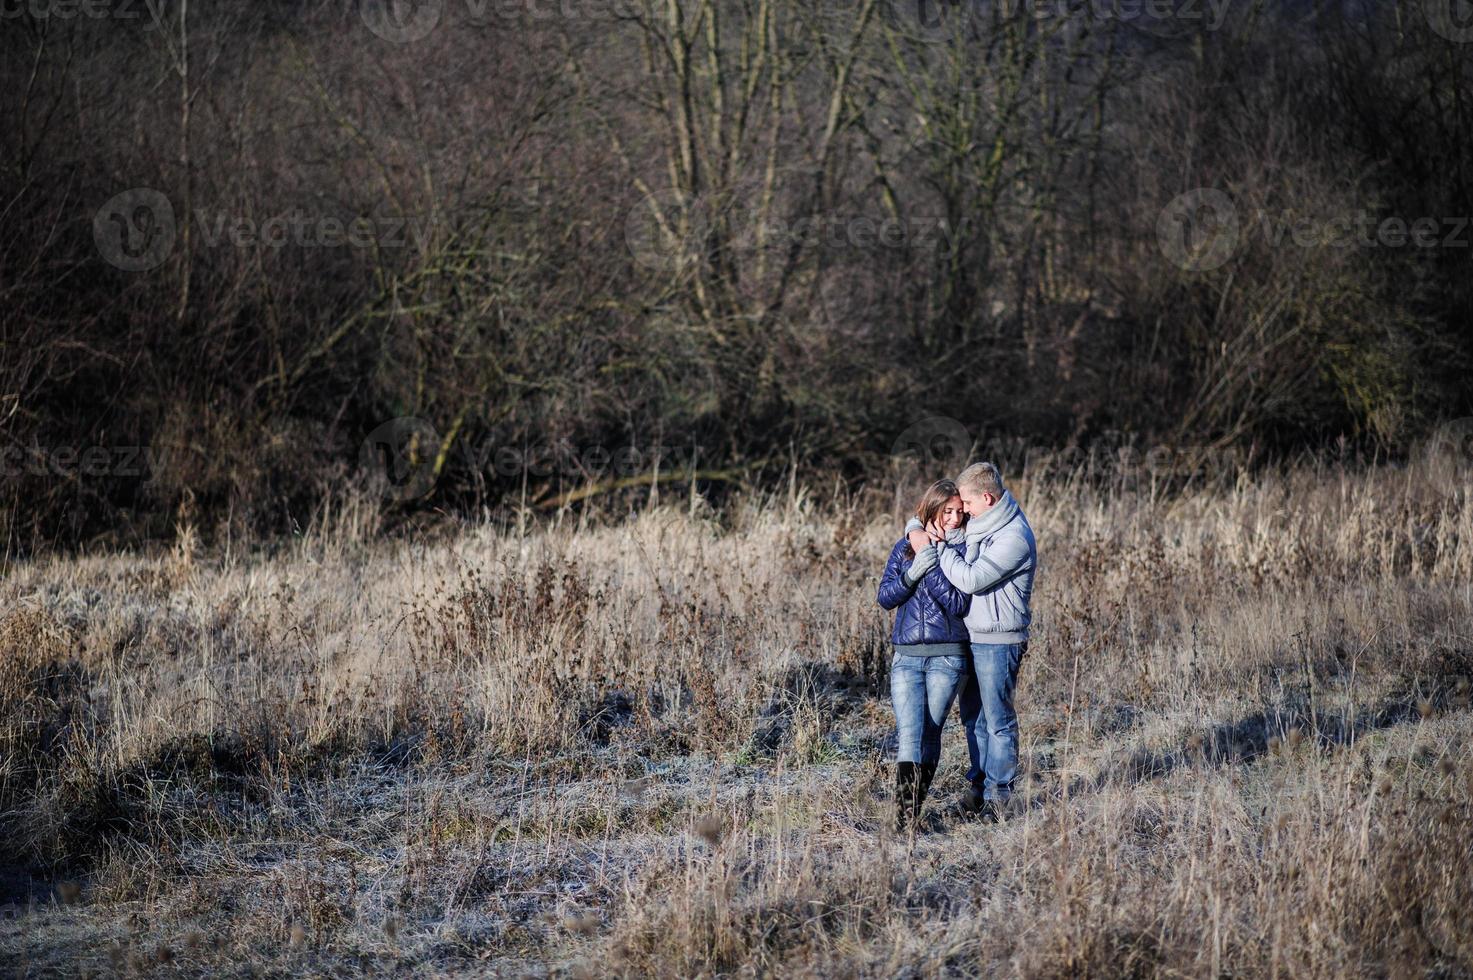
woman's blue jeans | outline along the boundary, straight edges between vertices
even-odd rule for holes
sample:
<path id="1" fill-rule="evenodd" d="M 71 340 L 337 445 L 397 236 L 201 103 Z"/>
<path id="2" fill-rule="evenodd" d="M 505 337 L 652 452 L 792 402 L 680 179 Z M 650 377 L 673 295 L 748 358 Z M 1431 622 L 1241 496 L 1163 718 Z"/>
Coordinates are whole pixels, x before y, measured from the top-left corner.
<path id="1" fill-rule="evenodd" d="M 971 671 L 970 658 L 961 656 L 936 656 L 926 657 L 897 655 L 892 659 L 891 678 L 892 703 L 896 718 L 898 737 L 897 762 L 934 763 L 940 760 L 942 727 L 961 683 Z"/>

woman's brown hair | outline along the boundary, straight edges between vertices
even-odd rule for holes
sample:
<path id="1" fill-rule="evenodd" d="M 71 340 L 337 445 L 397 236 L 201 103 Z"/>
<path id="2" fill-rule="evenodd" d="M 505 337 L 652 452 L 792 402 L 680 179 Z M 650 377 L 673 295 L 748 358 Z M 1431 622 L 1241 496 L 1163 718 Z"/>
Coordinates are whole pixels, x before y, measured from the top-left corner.
<path id="1" fill-rule="evenodd" d="M 943 479 L 933 484 L 923 495 L 916 509 L 916 517 L 927 527 L 936 520 L 940 512 L 953 497 L 959 496 L 959 488 L 953 480 Z"/>

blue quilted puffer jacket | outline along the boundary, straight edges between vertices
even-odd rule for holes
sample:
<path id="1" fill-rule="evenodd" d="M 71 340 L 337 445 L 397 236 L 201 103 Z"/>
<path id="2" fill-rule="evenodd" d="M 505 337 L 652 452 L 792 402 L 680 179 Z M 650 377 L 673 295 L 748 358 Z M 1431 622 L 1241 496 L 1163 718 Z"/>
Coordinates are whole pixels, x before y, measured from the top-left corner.
<path id="1" fill-rule="evenodd" d="M 894 645 L 911 645 L 937 643 L 969 643 L 969 632 L 963 620 L 968 611 L 972 596 L 955 588 L 946 577 L 939 565 L 928 572 L 915 588 L 908 587 L 903 577 L 913 560 L 907 539 L 902 538 L 894 547 L 886 564 L 878 590 L 877 600 L 884 609 L 898 609 L 891 634 Z M 963 547 L 952 546 L 960 554 Z"/>

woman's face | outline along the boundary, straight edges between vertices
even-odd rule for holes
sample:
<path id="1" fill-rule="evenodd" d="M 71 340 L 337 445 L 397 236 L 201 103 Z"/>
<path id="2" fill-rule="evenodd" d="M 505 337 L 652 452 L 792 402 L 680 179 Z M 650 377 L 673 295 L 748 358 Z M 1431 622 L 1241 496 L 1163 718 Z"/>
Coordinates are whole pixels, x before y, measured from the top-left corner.
<path id="1" fill-rule="evenodd" d="M 937 516 L 937 521 L 944 531 L 951 531 L 961 526 L 965 518 L 962 498 L 958 495 L 950 498 L 942 507 Z"/>

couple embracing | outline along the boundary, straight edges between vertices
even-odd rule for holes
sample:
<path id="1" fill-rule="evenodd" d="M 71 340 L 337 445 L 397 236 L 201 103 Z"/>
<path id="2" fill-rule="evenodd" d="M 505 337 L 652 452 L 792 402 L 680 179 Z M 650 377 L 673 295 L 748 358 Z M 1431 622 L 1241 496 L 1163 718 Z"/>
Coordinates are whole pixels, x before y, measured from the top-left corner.
<path id="1" fill-rule="evenodd" d="M 895 610 L 891 691 L 898 732 L 895 790 L 897 831 L 915 826 L 939 762 L 942 729 L 953 700 L 958 700 L 971 760 L 961 810 L 995 823 L 1011 795 L 1018 766 L 1018 724 L 1012 701 L 1018 669 L 1027 646 L 1037 549 L 1032 529 L 994 464 L 982 462 L 967 467 L 955 481 L 941 480 L 927 490 L 887 561 L 877 595 L 881 607 Z"/>

